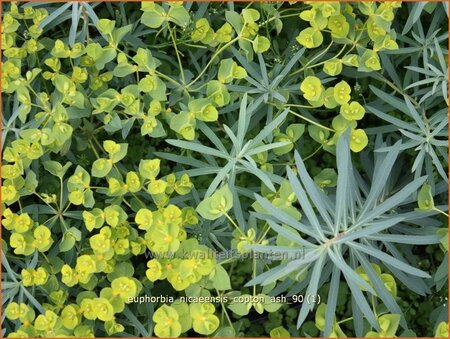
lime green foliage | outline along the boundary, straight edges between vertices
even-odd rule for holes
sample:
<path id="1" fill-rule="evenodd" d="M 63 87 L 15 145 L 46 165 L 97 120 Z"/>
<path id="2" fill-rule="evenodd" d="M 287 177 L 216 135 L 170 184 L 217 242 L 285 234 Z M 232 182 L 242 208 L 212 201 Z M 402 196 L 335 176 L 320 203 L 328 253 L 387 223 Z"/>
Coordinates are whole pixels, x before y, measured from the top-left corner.
<path id="1" fill-rule="evenodd" d="M 380 327 L 380 331 L 378 332 L 371 331 L 366 334 L 366 337 L 371 338 L 385 338 L 394 337 L 397 330 L 399 326 L 400 316 L 401 315 L 395 314 L 384 314 L 378 318 L 378 320 Z"/>
<path id="2" fill-rule="evenodd" d="M 449 333 L 449 330 L 448 323 L 443 321 L 442 323 L 441 321 L 437 327 L 436 332 L 434 337 L 439 338 L 443 338 L 448 337 Z"/>
<path id="3" fill-rule="evenodd" d="M 3 336 L 8 337 L 319 337 L 447 336 L 444 299 L 448 274 L 447 184 L 448 180 L 447 10 L 441 3 L 361 2 L 139 2 L 3 2 L 2 7 L 2 169 L 1 173 Z M 297 300 L 308 293 L 320 296 L 320 302 Z M 274 297 L 294 294 L 288 303 Z"/>
<path id="4" fill-rule="evenodd" d="M 214 220 L 224 215 L 229 211 L 232 206 L 233 202 L 233 196 L 227 184 L 225 186 L 217 190 L 212 196 L 207 198 L 200 203 L 197 208 L 197 212 L 204 218 L 210 220 Z"/>

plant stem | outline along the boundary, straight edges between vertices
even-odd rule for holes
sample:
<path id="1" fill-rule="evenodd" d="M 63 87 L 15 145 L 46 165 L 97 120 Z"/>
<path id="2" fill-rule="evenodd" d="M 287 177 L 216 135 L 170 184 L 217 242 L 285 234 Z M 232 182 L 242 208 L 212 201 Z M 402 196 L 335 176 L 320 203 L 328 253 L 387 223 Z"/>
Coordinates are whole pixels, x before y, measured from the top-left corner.
<path id="1" fill-rule="evenodd" d="M 236 229 L 240 232 L 242 236 L 245 236 L 245 234 L 239 227 L 235 222 L 229 215 L 228 213 L 225 213 L 225 215 L 227 218 Z"/>
<path id="2" fill-rule="evenodd" d="M 323 148 L 323 145 L 319 145 L 321 146 L 315 150 L 315 151 L 305 158 L 302 160 L 305 161 L 311 158 L 312 157 Z"/>
<path id="3" fill-rule="evenodd" d="M 288 110 L 289 112 L 306 121 L 323 129 L 327 130 L 331 132 L 335 132 L 335 130 L 322 125 L 308 118 L 307 118 L 300 114 L 289 109 Z"/>
<path id="4" fill-rule="evenodd" d="M 336 55 L 331 58 L 332 59 L 338 58 L 343 52 L 347 46 L 348 45 L 344 45 L 341 49 Z M 313 65 L 308 66 L 307 68 L 312 68 L 322 65 L 327 61 L 329 60 L 325 60 L 325 61 L 320 62 Z"/>
<path id="5" fill-rule="evenodd" d="M 374 297 L 375 296 L 371 295 L 371 300 L 373 312 L 374 313 L 376 318 L 378 318 L 378 316 L 376 310 Z"/>
<path id="6" fill-rule="evenodd" d="M 179 67 L 182 80 L 183 84 L 185 84 L 185 77 L 181 61 L 180 57 L 180 53 L 179 53 L 175 37 L 170 25 L 168 25 L 168 27 L 169 33 L 173 42 L 173 44 Z"/>
<path id="7" fill-rule="evenodd" d="M 263 231 L 260 236 L 258 240 L 257 239 L 257 244 L 260 244 L 267 234 L 269 232 L 270 228 L 270 226 L 269 228 L 267 223 L 268 222 L 266 222 L 263 227 Z"/>
<path id="8" fill-rule="evenodd" d="M 290 104 L 289 104 L 288 106 L 291 107 L 306 108 L 308 109 L 315 108 L 315 107 L 307 105 Z"/>
<path id="9" fill-rule="evenodd" d="M 449 214 L 435 207 L 431 210 L 433 210 L 436 211 L 442 214 L 448 218 L 449 216 Z"/>
<path id="10" fill-rule="evenodd" d="M 305 66 L 294 72 L 289 75 L 292 76 L 302 72 L 303 71 L 308 68 L 310 68 L 310 64 L 321 57 L 322 56 L 330 49 L 333 43 L 333 41 L 331 41 L 331 43 L 320 53 L 309 61 Z"/>
<path id="11" fill-rule="evenodd" d="M 239 40 L 239 36 L 237 36 L 224 45 L 219 49 L 215 52 L 207 64 L 197 77 L 188 84 L 187 83 L 186 88 L 188 88 L 192 86 L 194 84 L 203 76 L 210 66 L 217 56 L 221 53 L 227 48 L 234 43 Z"/>
<path id="12" fill-rule="evenodd" d="M 60 199 L 59 210 L 61 211 L 63 207 L 62 203 L 63 197 L 63 181 L 61 177 L 60 180 Z"/>
<path id="13" fill-rule="evenodd" d="M 40 194 L 36 192 L 33 192 L 33 194 L 40 198 L 48 207 L 52 209 L 52 210 L 57 216 L 58 212 L 53 206 L 52 206 L 43 199 L 45 198 L 42 198 Z"/>
<path id="14" fill-rule="evenodd" d="M 222 298 L 221 300 L 221 295 L 217 289 L 215 289 L 217 294 L 220 298 L 220 302 L 223 312 L 225 315 L 231 328 L 233 328 L 232 322 L 229 316 L 225 306 L 223 303 Z"/>
<path id="15" fill-rule="evenodd" d="M 393 83 L 381 74 L 379 74 L 377 75 L 381 78 L 380 80 L 382 81 L 397 92 L 398 93 L 404 96 L 408 97 L 409 100 L 413 103 L 416 108 L 420 107 L 420 105 L 416 100 L 406 93 L 404 92 Z"/>
<path id="16" fill-rule="evenodd" d="M 352 320 L 353 320 L 353 317 L 349 317 L 349 318 L 344 319 L 337 322 L 336 324 L 338 324 L 338 325 L 345 322 Z"/>
<path id="17" fill-rule="evenodd" d="M 253 280 L 256 276 L 256 258 L 254 254 L 254 251 L 252 251 L 253 257 L 253 276 L 252 274 Z M 255 298 L 256 294 L 256 284 L 254 284 L 253 287 L 253 295 Z"/>
<path id="18" fill-rule="evenodd" d="M 97 158 L 98 160 L 100 157 L 95 148 L 92 142 L 92 140 L 89 140 L 88 142 L 92 150 Z"/>
<path id="19" fill-rule="evenodd" d="M 276 19 L 288 18 L 289 17 L 297 16 L 300 14 L 296 13 L 292 13 L 294 14 L 289 14 L 281 16 L 274 16 L 270 18 L 269 19 L 264 21 L 259 24 L 259 27 L 261 27 L 266 24 Z"/>

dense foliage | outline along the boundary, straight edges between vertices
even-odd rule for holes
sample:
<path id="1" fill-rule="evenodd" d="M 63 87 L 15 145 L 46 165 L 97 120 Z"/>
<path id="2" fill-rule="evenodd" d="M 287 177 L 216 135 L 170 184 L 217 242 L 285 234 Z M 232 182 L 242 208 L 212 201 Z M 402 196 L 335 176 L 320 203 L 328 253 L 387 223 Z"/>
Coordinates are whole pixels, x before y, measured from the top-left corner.
<path id="1" fill-rule="evenodd" d="M 9 337 L 178 336 L 362 337 L 426 336 L 448 337 L 448 26 L 448 3 L 433 2 L 386 2 L 167 2 L 119 2 L 3 3 L 1 88 L 2 92 L 2 335 Z"/>

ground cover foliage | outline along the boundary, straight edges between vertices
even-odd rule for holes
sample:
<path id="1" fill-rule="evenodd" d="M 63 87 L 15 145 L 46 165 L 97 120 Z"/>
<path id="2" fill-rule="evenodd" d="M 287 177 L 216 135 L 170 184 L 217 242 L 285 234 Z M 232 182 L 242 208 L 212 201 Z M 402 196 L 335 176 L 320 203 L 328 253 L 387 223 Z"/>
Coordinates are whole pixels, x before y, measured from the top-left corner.
<path id="1" fill-rule="evenodd" d="M 135 337 L 245 336 L 278 337 L 383 337 L 406 336 L 448 337 L 448 49 L 448 3 L 433 2 L 217 2 L 11 3 L 3 3 L 2 48 L 2 335 L 9 337 Z"/>

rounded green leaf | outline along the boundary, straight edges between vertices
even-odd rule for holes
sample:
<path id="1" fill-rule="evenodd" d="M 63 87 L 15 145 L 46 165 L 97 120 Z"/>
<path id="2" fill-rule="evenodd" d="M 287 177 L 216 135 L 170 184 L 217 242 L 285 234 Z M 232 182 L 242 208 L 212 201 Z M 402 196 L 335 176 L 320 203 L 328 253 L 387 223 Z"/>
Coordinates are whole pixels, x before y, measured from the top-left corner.
<path id="1" fill-rule="evenodd" d="M 270 40 L 267 38 L 263 36 L 257 35 L 252 44 L 253 46 L 253 50 L 257 53 L 263 53 L 270 49 Z"/>
<path id="2" fill-rule="evenodd" d="M 93 177 L 97 177 L 100 178 L 104 177 L 109 174 L 112 168 L 112 160 L 108 159 L 101 158 L 94 161 L 92 167 L 91 173 Z"/>
<path id="3" fill-rule="evenodd" d="M 226 214 L 231 208 L 233 204 L 233 196 L 231 191 L 228 185 L 224 185 L 223 187 L 218 190 L 209 197 L 203 200 L 197 207 L 196 211 L 204 218 L 210 220 L 214 220 Z"/>

